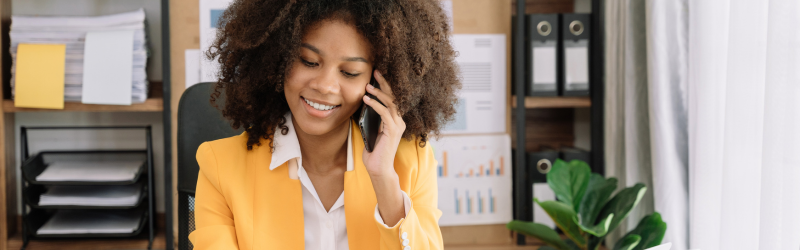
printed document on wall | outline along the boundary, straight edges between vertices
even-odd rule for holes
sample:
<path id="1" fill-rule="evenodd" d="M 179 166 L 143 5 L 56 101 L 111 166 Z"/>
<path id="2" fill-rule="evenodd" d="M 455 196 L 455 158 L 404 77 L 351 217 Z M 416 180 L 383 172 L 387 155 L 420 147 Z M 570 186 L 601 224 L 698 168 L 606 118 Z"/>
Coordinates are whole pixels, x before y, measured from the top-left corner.
<path id="1" fill-rule="evenodd" d="M 200 80 L 202 82 L 216 82 L 219 69 L 219 64 L 205 58 L 205 52 L 208 50 L 216 36 L 218 22 L 220 17 L 225 10 L 234 0 L 200 0 L 199 6 L 200 12 L 200 50 L 201 54 L 200 73 L 201 71 Z"/>
<path id="2" fill-rule="evenodd" d="M 438 207 L 443 213 L 438 225 L 447 226 L 491 224 L 505 224 L 512 219 L 512 187 L 510 149 L 510 137 L 506 134 L 500 135 L 481 135 L 443 136 L 438 140 L 430 142 L 433 147 L 435 158 L 438 162 L 436 171 L 438 178 Z"/>
<path id="3" fill-rule="evenodd" d="M 506 37 L 502 34 L 482 34 L 478 35 L 456 34 L 452 36 L 452 43 L 458 54 L 456 61 L 460 70 L 460 78 L 463 85 L 458 95 L 459 100 L 456 106 L 456 113 L 453 121 L 447 124 L 442 132 L 444 134 L 500 133 L 506 132 L 507 75 L 506 70 Z"/>

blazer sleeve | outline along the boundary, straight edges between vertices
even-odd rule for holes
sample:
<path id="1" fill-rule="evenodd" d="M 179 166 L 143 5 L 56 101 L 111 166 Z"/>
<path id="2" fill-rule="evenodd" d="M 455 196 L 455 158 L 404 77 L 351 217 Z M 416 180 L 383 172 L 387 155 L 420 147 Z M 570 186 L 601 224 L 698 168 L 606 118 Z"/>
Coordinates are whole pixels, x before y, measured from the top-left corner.
<path id="1" fill-rule="evenodd" d="M 443 249 L 443 243 L 438 221 L 442 214 L 438 207 L 438 192 L 436 172 L 436 167 L 437 163 L 433 154 L 432 147 L 429 145 L 423 148 L 417 146 L 418 164 L 419 172 L 416 183 L 411 189 L 409 195 L 411 202 L 411 208 L 404 218 L 399 221 L 394 227 L 389 227 L 377 221 L 381 239 L 381 250 L 439 250 Z"/>
<path id="2" fill-rule="evenodd" d="M 216 249 L 238 249 L 237 239 L 234 224 L 233 215 L 221 191 L 221 184 L 219 179 L 216 159 L 211 145 L 207 142 L 199 146 L 196 156 L 200 169 L 197 183 L 194 208 L 196 229 L 189 236 L 190 241 L 192 242 L 195 250 Z"/>

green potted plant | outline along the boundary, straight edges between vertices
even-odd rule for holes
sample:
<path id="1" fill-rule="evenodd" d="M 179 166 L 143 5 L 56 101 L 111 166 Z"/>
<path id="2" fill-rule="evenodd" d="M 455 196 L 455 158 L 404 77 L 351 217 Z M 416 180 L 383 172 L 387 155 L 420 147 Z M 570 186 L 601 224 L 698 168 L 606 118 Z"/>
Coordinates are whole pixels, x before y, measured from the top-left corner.
<path id="1" fill-rule="evenodd" d="M 556 231 L 545 225 L 531 222 L 517 221 L 512 221 L 507 224 L 507 228 L 539 239 L 548 245 L 539 249 L 578 250 L 597 250 L 604 240 L 606 235 L 613 230 L 626 218 L 629 213 L 639 202 L 647 189 L 644 184 L 639 183 L 633 186 L 623 189 L 612 196 L 617 187 L 617 179 L 604 177 L 591 171 L 587 163 L 577 160 L 566 162 L 559 159 L 553 165 L 552 169 L 546 176 L 548 185 L 554 192 L 558 200 L 552 201 L 540 201 L 534 197 L 535 202 L 544 210 L 567 237 L 563 240 Z M 641 219 L 637 226 L 616 242 L 611 250 L 640 250 L 660 245 L 668 225 L 662 221 L 660 214 L 656 212 Z"/>

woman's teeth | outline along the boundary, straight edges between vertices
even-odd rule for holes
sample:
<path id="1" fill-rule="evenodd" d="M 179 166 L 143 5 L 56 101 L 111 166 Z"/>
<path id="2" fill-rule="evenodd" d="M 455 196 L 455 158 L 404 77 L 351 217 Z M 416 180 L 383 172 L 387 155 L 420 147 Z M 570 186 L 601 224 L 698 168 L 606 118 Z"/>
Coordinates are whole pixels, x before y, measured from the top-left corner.
<path id="1" fill-rule="evenodd" d="M 321 111 L 325 111 L 330 110 L 336 107 L 337 106 L 333 106 L 325 105 L 313 102 L 304 98 L 305 102 L 316 109 Z"/>

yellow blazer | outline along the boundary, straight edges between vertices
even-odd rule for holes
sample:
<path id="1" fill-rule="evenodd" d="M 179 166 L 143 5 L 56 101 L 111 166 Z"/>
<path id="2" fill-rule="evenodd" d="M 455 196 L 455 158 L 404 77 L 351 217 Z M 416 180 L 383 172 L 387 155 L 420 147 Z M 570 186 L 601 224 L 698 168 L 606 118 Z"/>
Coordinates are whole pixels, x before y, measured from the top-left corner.
<path id="1" fill-rule="evenodd" d="M 196 191 L 195 212 L 196 230 L 188 236 L 196 249 L 304 249 L 304 223 L 301 182 L 289 176 L 289 167 L 286 163 L 270 171 L 271 152 L 268 141 L 262 141 L 262 146 L 254 146 L 249 152 L 246 147 L 247 133 L 240 135 L 204 143 L 199 147 L 196 157 L 200 167 Z M 411 141 L 401 140 L 394 162 L 395 170 L 399 177 L 401 189 L 407 193 L 413 204 L 405 218 L 392 228 L 387 228 L 374 219 L 374 212 L 377 202 L 370 178 L 362 161 L 363 143 L 359 127 L 353 123 L 352 130 L 354 169 L 345 173 L 344 185 L 345 213 L 349 247 L 353 250 L 391 250 L 410 249 L 403 247 L 403 234 L 408 239 L 411 250 L 444 249 L 438 221 L 442 213 L 437 207 L 438 196 L 437 189 L 436 163 L 431 146 L 419 147 L 417 139 Z"/>

